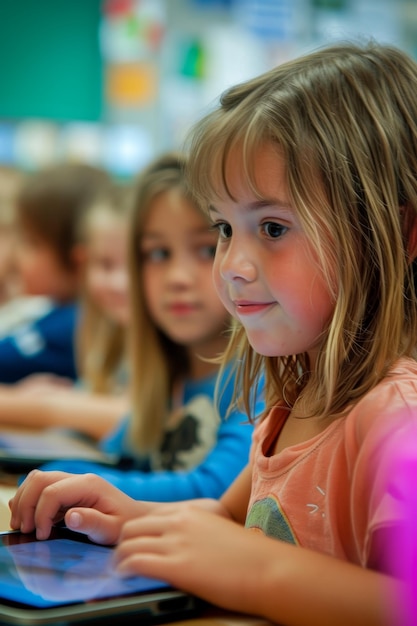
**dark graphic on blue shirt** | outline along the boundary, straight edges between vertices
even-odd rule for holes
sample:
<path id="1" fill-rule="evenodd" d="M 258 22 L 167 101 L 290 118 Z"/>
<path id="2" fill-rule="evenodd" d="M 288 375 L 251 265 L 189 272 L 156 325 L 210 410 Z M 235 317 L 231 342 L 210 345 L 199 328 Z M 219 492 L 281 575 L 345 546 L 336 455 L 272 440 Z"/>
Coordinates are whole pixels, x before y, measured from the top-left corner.
<path id="1" fill-rule="evenodd" d="M 160 450 L 153 455 L 152 464 L 153 469 L 176 470 L 185 470 L 195 466 L 202 461 L 213 448 L 216 441 L 219 424 L 219 418 L 212 399 L 208 396 L 198 395 L 178 411 L 174 413 L 165 431 L 164 438 Z"/>

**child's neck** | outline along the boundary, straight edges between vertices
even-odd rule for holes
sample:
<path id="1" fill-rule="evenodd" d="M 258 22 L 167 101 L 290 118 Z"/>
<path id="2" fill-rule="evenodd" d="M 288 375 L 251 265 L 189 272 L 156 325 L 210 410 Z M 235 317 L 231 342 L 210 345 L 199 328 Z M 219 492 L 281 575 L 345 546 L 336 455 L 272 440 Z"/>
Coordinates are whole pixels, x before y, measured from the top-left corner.
<path id="1" fill-rule="evenodd" d="M 212 338 L 210 341 L 206 341 L 197 346 L 194 346 L 188 350 L 189 361 L 190 365 L 189 373 L 192 380 L 197 380 L 202 379 L 213 374 L 219 370 L 219 364 L 207 362 L 223 353 L 227 345 L 228 340 L 226 336 L 219 333 L 216 337 Z"/>
<path id="2" fill-rule="evenodd" d="M 203 379 L 218 371 L 219 367 L 217 364 L 209 363 L 205 362 L 199 357 L 194 356 L 191 360 L 190 372 L 189 376 L 191 380 L 198 380 Z"/>
<path id="3" fill-rule="evenodd" d="M 273 449 L 273 454 L 276 454 L 289 447 L 303 443 L 323 432 L 333 420 L 328 418 L 304 417 L 294 417 L 289 413 L 278 436 Z"/>

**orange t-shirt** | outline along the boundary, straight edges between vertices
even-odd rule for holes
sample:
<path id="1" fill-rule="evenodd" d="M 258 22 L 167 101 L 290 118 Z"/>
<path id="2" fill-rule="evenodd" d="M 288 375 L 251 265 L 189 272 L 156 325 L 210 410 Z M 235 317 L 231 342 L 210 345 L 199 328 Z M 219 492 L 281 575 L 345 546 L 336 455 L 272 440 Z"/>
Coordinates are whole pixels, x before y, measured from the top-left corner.
<path id="1" fill-rule="evenodd" d="M 367 567 L 374 534 L 379 528 L 394 529 L 410 522 L 407 499 L 411 486 L 415 493 L 417 489 L 417 365 L 412 359 L 401 359 L 387 377 L 354 406 L 347 416 L 336 420 L 320 434 L 300 444 L 288 448 L 276 455 L 268 456 L 267 451 L 272 449 L 287 416 L 287 409 L 275 407 L 256 428 L 251 453 L 252 475 L 252 490 L 246 523 L 247 527 L 259 530 L 270 536 L 343 559 Z M 399 464 L 406 461 L 411 469 L 404 480 L 404 471 L 399 471 Z M 406 442 L 407 460 L 403 453 Z"/>

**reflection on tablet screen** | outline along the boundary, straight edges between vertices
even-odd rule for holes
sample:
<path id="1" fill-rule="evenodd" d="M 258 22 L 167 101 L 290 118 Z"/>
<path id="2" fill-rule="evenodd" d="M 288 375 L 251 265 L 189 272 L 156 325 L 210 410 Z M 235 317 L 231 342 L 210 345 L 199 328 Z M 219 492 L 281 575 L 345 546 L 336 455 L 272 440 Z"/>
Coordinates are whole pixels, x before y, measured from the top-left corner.
<path id="1" fill-rule="evenodd" d="M 78 602 L 89 602 L 97 599 L 123 595 L 167 587 L 166 583 L 145 577 L 134 577 L 127 579 L 122 579 L 115 575 L 112 565 L 113 550 L 108 547 L 87 543 L 83 543 L 64 538 L 45 541 L 36 541 L 12 545 L 0 545 L 0 587 L 3 598 L 23 603 L 39 608 L 43 608 Z"/>

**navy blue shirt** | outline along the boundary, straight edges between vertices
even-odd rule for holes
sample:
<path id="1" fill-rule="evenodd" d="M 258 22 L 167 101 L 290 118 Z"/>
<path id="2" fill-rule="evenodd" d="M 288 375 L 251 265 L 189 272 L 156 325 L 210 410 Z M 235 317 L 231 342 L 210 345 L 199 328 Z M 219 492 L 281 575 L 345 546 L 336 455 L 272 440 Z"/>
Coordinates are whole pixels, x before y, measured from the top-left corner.
<path id="1" fill-rule="evenodd" d="M 46 373 L 64 377 L 74 380 L 76 379 L 75 343 L 74 339 L 77 320 L 77 307 L 75 303 L 64 305 L 56 305 L 43 316 L 28 324 L 24 324 L 10 335 L 0 339 L 0 383 L 7 384 L 12 384 L 33 373 Z"/>

